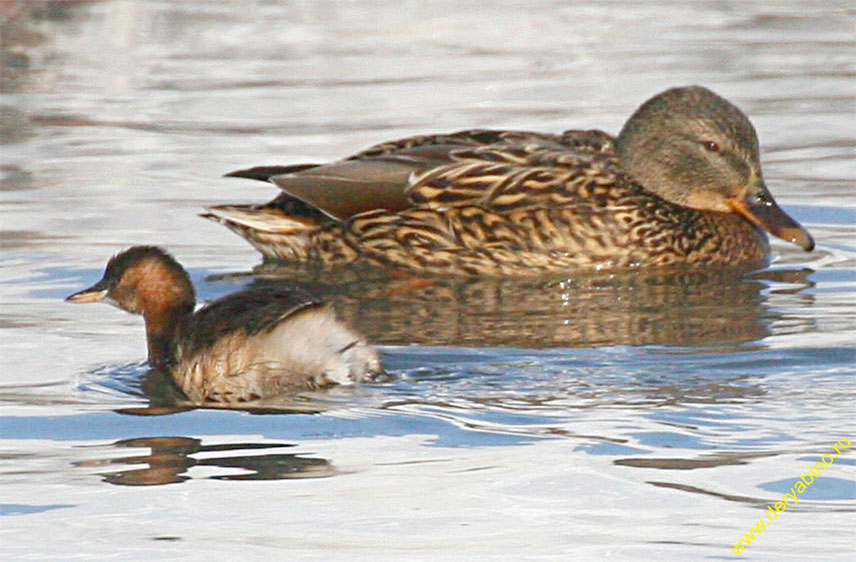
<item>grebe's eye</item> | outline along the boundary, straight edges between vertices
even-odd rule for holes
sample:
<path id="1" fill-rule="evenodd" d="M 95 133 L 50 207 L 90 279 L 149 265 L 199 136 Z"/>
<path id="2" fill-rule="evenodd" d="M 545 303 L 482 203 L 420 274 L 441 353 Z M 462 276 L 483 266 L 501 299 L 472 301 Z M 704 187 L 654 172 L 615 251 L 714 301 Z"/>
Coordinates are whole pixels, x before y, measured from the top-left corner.
<path id="1" fill-rule="evenodd" d="M 713 152 L 719 152 L 720 148 L 718 144 L 714 141 L 708 141 L 704 143 L 704 146 L 708 151 Z"/>

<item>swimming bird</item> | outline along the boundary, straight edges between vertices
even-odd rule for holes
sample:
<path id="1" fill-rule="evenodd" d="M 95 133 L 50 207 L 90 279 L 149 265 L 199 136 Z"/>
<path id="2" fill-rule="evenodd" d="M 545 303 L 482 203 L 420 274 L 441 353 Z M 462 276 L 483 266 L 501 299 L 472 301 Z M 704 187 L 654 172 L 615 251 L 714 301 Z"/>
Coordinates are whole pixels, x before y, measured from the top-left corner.
<path id="1" fill-rule="evenodd" d="M 203 217 L 215 220 L 244 237 L 267 258 L 321 263 L 328 267 L 360 261 L 427 274 L 508 276 L 681 264 L 705 267 L 759 267 L 769 262 L 769 244 L 763 229 L 808 251 L 815 246 L 809 233 L 777 206 L 763 179 L 756 130 L 738 107 L 702 86 L 672 88 L 649 99 L 630 117 L 616 138 L 598 130 L 571 130 L 556 134 L 482 129 L 411 137 L 379 144 L 345 159 L 329 163 L 255 167 L 226 175 L 273 182 L 283 192 L 267 204 L 220 205 L 208 208 Z"/>
<path id="2" fill-rule="evenodd" d="M 193 286 L 185 269 L 167 252 L 156 246 L 133 246 L 110 259 L 102 279 L 92 286 L 69 296 L 66 300 L 75 303 L 105 302 L 144 317 L 148 346 L 148 361 L 154 368 L 167 371 L 188 399 L 195 403 L 241 403 L 264 399 L 290 392 L 369 380 L 382 371 L 380 355 L 362 337 L 339 321 L 331 307 L 304 291 L 280 286 L 243 290 L 210 303 L 194 312 L 196 302 Z"/>

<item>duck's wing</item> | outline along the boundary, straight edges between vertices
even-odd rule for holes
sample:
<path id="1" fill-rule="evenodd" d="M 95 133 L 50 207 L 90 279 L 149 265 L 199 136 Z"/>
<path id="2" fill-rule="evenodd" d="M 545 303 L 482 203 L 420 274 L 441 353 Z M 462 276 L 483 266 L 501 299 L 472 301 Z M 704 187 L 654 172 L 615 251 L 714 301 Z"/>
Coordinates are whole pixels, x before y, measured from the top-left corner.
<path id="1" fill-rule="evenodd" d="M 342 160 L 320 165 L 304 164 L 293 166 L 266 166 L 233 172 L 227 175 L 271 181 L 289 195 L 319 209 L 334 219 L 344 220 L 363 212 L 381 209 L 394 213 L 419 205 L 425 200 L 423 196 L 413 197 L 413 188 L 419 179 L 438 170 L 444 170 L 461 165 L 462 160 L 490 159 L 493 152 L 507 149 L 512 152 L 521 146 L 552 146 L 559 149 L 563 138 L 559 135 L 475 129 L 454 133 L 416 136 L 378 144 Z M 433 189 L 437 188 L 439 182 L 433 182 Z"/>
<path id="2" fill-rule="evenodd" d="M 354 215 L 370 210 L 383 209 L 394 213 L 412 206 L 404 193 L 412 174 L 422 172 L 434 165 L 425 158 L 407 160 L 401 155 L 366 160 L 344 160 L 318 166 L 301 172 L 282 174 L 271 177 L 270 181 L 283 190 L 286 194 L 322 211 L 334 219 L 345 220 Z"/>
<path id="3" fill-rule="evenodd" d="M 206 305 L 197 311 L 182 328 L 182 356 L 189 357 L 212 347 L 220 340 L 235 335 L 250 337 L 270 330 L 284 320 L 301 311 L 311 308 L 326 306 L 323 301 L 304 291 L 293 287 L 271 286 L 249 289 L 232 294 Z"/>
<path id="4" fill-rule="evenodd" d="M 413 206 L 435 209 L 466 206 L 477 206 L 487 210 L 505 212 L 526 208 L 563 206 L 571 204 L 583 197 L 593 197 L 619 182 L 623 176 L 612 137 L 600 131 L 567 131 L 560 136 L 525 133 L 506 133 L 499 142 L 482 146 L 459 148 L 449 152 L 449 164 L 437 166 L 414 178 L 406 190 L 406 195 Z"/>

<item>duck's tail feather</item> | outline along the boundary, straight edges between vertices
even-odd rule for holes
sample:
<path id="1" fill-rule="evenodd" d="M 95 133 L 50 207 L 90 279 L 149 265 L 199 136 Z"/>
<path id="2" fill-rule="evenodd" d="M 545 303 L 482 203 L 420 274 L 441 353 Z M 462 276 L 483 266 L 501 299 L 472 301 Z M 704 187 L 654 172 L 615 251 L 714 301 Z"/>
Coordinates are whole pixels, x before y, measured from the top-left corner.
<path id="1" fill-rule="evenodd" d="M 221 222 L 233 223 L 248 228 L 272 233 L 285 234 L 290 234 L 318 230 L 319 224 L 314 218 L 285 213 L 279 208 L 266 205 L 219 205 L 206 208 L 207 213 L 201 214 L 202 217 Z"/>
<path id="2" fill-rule="evenodd" d="M 201 217 L 220 223 L 244 238 L 267 257 L 275 259 L 306 261 L 310 259 L 313 247 L 312 237 L 321 227 L 314 217 L 286 214 L 280 207 L 269 205 L 222 205 L 205 208 L 207 212 L 200 214 Z"/>

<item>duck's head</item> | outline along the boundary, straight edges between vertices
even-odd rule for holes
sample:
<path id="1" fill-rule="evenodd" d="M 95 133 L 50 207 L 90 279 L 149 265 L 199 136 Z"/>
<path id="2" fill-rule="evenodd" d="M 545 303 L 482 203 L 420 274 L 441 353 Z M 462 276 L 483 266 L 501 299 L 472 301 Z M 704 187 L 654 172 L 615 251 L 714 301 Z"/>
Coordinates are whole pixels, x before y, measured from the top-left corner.
<path id="1" fill-rule="evenodd" d="M 170 255 L 161 248 L 153 246 L 134 246 L 118 254 L 109 260 L 103 278 L 93 286 L 68 296 L 65 301 L 77 303 L 106 302 L 129 312 L 146 316 L 160 311 L 180 309 L 192 311 L 195 304 L 195 299 L 192 284 L 184 268 Z"/>
<path id="2" fill-rule="evenodd" d="M 746 115 L 731 103 L 703 87 L 691 86 L 670 89 L 648 100 L 630 117 L 618 136 L 617 147 L 623 167 L 645 187 L 672 202 L 698 210 L 738 213 L 756 225 L 779 237 L 810 251 L 815 245 L 809 233 L 778 206 L 764 183 L 759 158 L 759 146 L 756 132 Z"/>

